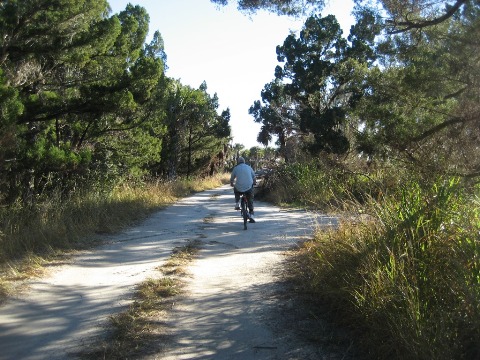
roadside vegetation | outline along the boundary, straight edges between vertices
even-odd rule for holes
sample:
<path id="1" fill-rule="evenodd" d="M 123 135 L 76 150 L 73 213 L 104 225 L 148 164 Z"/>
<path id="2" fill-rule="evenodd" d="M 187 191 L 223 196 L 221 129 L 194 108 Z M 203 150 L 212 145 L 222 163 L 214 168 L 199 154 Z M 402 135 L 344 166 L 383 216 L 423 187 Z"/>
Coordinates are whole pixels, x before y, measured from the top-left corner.
<path id="1" fill-rule="evenodd" d="M 114 232 L 143 218 L 151 212 L 192 191 L 201 190 L 204 185 L 197 186 L 198 179 L 204 179 L 228 170 L 235 161 L 231 143 L 230 109 L 220 109 L 218 94 L 209 94 L 206 81 L 193 88 L 165 75 L 167 58 L 161 33 L 155 28 L 148 43 L 149 13 L 139 5 L 127 4 L 124 10 L 112 14 L 107 0 L 62 0 L 54 3 L 44 0 L 7 0 L 0 3 L 0 31 L 2 56 L 0 63 L 0 296 L 9 293 L 17 280 L 40 273 L 44 263 L 60 253 L 91 245 L 95 234 Z"/>
<path id="2" fill-rule="evenodd" d="M 153 212 L 158 210 L 191 193 L 217 187 L 228 182 L 228 175 L 221 174 L 213 177 L 178 180 L 174 181 L 137 183 L 131 185 L 124 183 L 117 185 L 110 191 L 97 191 L 81 193 L 68 199 L 52 198 L 29 207 L 15 206 L 0 208 L 1 217 L 0 240 L 2 245 L 0 249 L 0 296 L 4 297 L 14 290 L 19 281 L 34 276 L 41 275 L 45 264 L 56 260 L 72 251 L 98 245 L 99 235 L 117 232 L 130 226 L 143 219 Z"/>
<path id="3" fill-rule="evenodd" d="M 395 186 L 388 186 L 385 181 L 393 181 L 391 174 L 387 179 L 371 179 L 353 174 L 348 175 L 350 181 L 340 180 L 334 176 L 327 176 L 328 170 L 322 169 L 298 173 L 295 166 L 287 166 L 278 172 L 269 192 L 281 203 L 288 203 L 292 194 L 318 194 L 314 189 L 323 188 L 326 202 L 317 202 L 318 208 L 340 214 L 341 221 L 337 229 L 319 229 L 312 240 L 302 244 L 289 263 L 288 276 L 298 290 L 322 311 L 330 314 L 330 320 L 349 333 L 360 358 L 377 359 L 477 359 L 480 353 L 480 189 L 478 185 L 455 177 L 440 177 L 429 184 L 399 176 Z M 312 208 L 311 198 L 298 196 L 296 202 Z M 290 191 L 282 190 L 288 182 Z M 381 192 L 378 184 L 384 184 Z"/>

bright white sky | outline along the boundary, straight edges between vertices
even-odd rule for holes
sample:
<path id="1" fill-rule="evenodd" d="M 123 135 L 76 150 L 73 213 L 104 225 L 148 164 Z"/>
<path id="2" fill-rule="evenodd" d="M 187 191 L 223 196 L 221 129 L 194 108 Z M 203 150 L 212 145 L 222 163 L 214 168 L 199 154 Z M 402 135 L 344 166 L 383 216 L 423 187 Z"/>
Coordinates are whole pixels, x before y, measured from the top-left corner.
<path id="1" fill-rule="evenodd" d="M 250 17 L 239 12 L 236 8 L 236 3 L 229 6 L 220 8 L 208 0 L 108 0 L 114 14 L 125 9 L 128 3 L 145 7 L 150 17 L 150 33 L 148 43 L 155 31 L 159 30 L 164 41 L 168 67 L 167 76 L 180 80 L 182 84 L 197 88 L 206 80 L 207 92 L 211 95 L 217 93 L 219 100 L 219 113 L 230 107 L 233 142 L 242 144 L 247 148 L 260 145 L 256 140 L 261 125 L 254 122 L 253 117 L 248 114 L 248 110 L 255 100 L 261 100 L 260 94 L 265 84 L 273 80 L 275 66 L 279 64 L 276 59 L 276 46 L 281 45 L 291 30 L 297 32 L 301 29 L 304 21 L 290 19 L 261 11 Z M 348 35 L 349 29 L 353 22 L 353 18 L 350 13 L 353 5 L 351 0 L 335 0 L 321 15 L 334 14 L 342 27 L 344 36 Z"/>

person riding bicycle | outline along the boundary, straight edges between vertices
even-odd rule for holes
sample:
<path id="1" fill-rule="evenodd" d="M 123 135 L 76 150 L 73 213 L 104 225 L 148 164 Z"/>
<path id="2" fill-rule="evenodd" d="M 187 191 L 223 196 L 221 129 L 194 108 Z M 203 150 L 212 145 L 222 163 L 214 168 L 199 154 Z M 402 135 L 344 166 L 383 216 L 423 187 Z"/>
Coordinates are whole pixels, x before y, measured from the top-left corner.
<path id="1" fill-rule="evenodd" d="M 254 191 L 253 187 L 256 183 L 255 173 L 251 167 L 245 163 L 245 159 L 240 156 L 237 161 L 237 164 L 234 168 L 231 174 L 230 181 L 230 185 L 234 187 L 235 201 L 236 203 L 235 210 L 239 210 L 240 208 L 239 200 L 240 202 L 240 193 L 245 193 L 247 197 L 248 201 L 248 206 L 250 214 L 250 221 L 255 223 L 254 216 L 254 204 L 253 206 Z"/>

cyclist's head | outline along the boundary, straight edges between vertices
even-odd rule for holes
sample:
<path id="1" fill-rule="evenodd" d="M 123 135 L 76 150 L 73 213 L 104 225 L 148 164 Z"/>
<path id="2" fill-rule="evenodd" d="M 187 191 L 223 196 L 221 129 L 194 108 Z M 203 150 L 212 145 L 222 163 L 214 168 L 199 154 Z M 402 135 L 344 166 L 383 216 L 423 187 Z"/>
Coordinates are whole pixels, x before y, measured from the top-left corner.
<path id="1" fill-rule="evenodd" d="M 244 158 L 240 156 L 237 161 L 238 164 L 245 163 L 245 159 Z"/>

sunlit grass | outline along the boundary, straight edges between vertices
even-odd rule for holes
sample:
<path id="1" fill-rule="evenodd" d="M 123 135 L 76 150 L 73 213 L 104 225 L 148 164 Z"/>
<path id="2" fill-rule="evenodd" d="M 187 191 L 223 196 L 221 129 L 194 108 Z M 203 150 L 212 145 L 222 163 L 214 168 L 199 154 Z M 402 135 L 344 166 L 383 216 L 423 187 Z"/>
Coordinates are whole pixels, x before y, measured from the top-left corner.
<path id="1" fill-rule="evenodd" d="M 262 194 L 266 200 L 280 205 L 285 204 L 301 206 L 306 208 L 328 210 L 346 210 L 351 202 L 363 202 L 370 197 L 376 198 L 381 194 L 387 192 L 392 182 L 397 181 L 393 179 L 392 172 L 387 169 L 379 170 L 375 174 L 369 176 L 360 172 L 356 173 L 340 167 L 326 165 L 319 162 L 314 161 L 307 163 L 299 163 L 285 164 L 276 168 L 263 183 Z"/>
<path id="2" fill-rule="evenodd" d="M 153 212 L 171 204 L 180 198 L 199 191 L 217 187 L 228 182 L 228 173 L 213 177 L 165 182 L 158 181 L 132 185 L 127 183 L 120 184 L 108 192 L 86 191 L 66 199 L 59 196 L 29 207 L 23 207 L 18 204 L 0 209 L 0 296 L 5 296 L 15 288 L 14 283 L 26 278 L 41 274 L 42 264 L 57 258 L 66 252 L 96 245 L 98 241 L 98 234 L 115 233 L 144 219 Z"/>
<path id="3" fill-rule="evenodd" d="M 367 357 L 374 359 L 475 359 L 480 355 L 480 219 L 478 196 L 464 193 L 456 180 L 436 182 L 431 189 L 422 189 L 414 183 L 405 184 L 397 196 L 385 198 L 380 202 L 372 200 L 360 208 L 364 214 L 361 221 L 344 220 L 338 228 L 318 232 L 313 240 L 305 244 L 292 262 L 291 273 L 301 287 L 323 304 L 328 306 L 336 321 L 352 330 L 352 338 Z"/>

